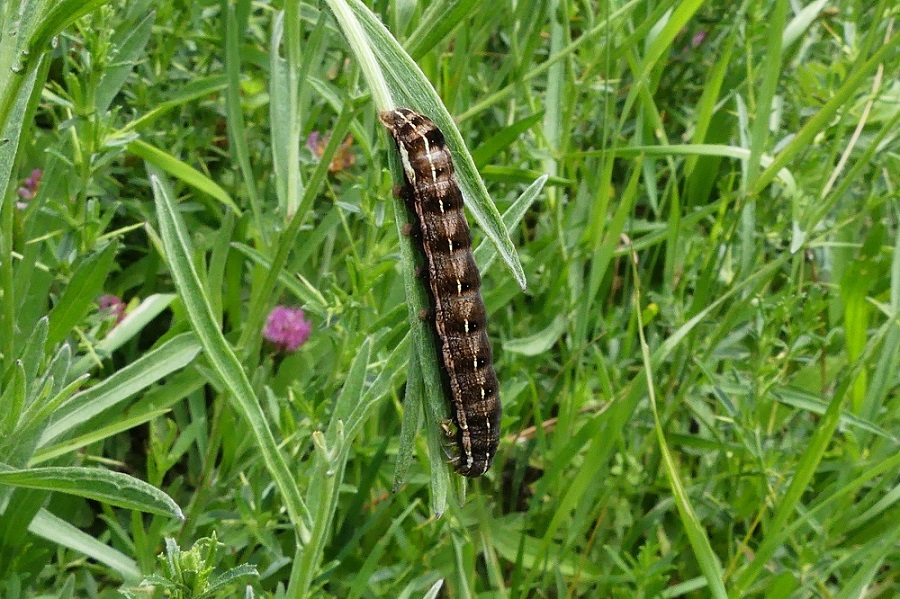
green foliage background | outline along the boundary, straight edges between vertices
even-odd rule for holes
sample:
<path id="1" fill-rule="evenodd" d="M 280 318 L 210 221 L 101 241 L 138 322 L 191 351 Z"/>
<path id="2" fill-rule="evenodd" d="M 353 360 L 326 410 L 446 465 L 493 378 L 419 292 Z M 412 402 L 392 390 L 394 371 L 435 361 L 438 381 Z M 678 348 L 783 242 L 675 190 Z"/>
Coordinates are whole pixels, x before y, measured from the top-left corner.
<path id="1" fill-rule="evenodd" d="M 893 1 L 632 1 L 230 2 L 6 0 L 0 11 L 0 597 L 232 596 L 293 597 L 891 597 L 897 595 L 900 530 L 900 156 L 900 44 Z M 393 148 L 375 117 L 391 101 L 426 111 L 447 131 L 474 223 L 503 405 L 503 438 L 492 472 L 474 483 L 452 475 L 442 450 L 443 398 L 439 397 L 410 241 L 399 233 L 406 216 L 391 199 Z M 261 337 L 266 317 L 275 304 L 303 307 L 314 328 L 306 345 L 283 355 Z M 123 297 L 129 311 L 120 324 L 97 306 L 103 293 Z M 36 167 L 43 174 L 33 199 L 18 190 Z"/>

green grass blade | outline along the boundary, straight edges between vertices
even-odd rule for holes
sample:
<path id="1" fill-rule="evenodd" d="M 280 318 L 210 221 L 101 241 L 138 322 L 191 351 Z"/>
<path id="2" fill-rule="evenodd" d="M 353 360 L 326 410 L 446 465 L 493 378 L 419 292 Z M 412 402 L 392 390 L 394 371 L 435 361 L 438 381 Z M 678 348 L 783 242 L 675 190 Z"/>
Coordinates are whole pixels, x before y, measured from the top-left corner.
<path id="1" fill-rule="evenodd" d="M 241 111 L 240 80 L 241 72 L 240 39 L 234 3 L 228 3 L 226 7 L 226 31 L 225 42 L 226 62 L 225 67 L 227 80 L 226 99 L 227 124 L 231 142 L 230 147 L 234 153 L 242 175 L 257 229 L 262 232 L 261 220 L 262 207 L 257 188 L 257 178 L 251 165 L 247 146 L 243 115 Z M 228 205 L 240 216 L 241 212 L 233 203 Z"/>
<path id="2" fill-rule="evenodd" d="M 762 572 L 767 562 L 784 541 L 788 530 L 788 525 L 820 463 L 840 421 L 841 409 L 850 394 L 856 374 L 865 362 L 863 358 L 872 353 L 880 344 L 886 332 L 891 326 L 889 322 L 874 336 L 870 339 L 865 352 L 848 373 L 844 373 L 841 384 L 834 392 L 818 426 L 810 439 L 807 447 L 797 463 L 796 470 L 783 496 L 779 499 L 774 512 L 766 527 L 766 535 L 755 552 L 753 561 L 738 575 L 732 590 L 732 596 L 741 596 Z"/>
<path id="3" fill-rule="evenodd" d="M 288 224 L 275 246 L 275 252 L 265 278 L 252 299 L 239 344 L 245 355 L 254 355 L 258 349 L 262 335 L 262 327 L 268 312 L 267 308 L 272 305 L 278 278 L 283 275 L 283 270 L 290 254 L 297 242 L 301 226 L 313 200 L 320 191 L 328 172 L 328 166 L 348 129 L 355 113 L 354 105 L 348 102 L 344 106 L 336 122 L 329 142 L 318 165 L 307 183 L 298 211 L 292 215 Z"/>
<path id="4" fill-rule="evenodd" d="M 820 134 L 840 109 L 844 107 L 866 78 L 895 51 L 900 41 L 900 34 L 894 34 L 891 38 L 865 61 L 851 72 L 841 86 L 812 118 L 807 121 L 796 135 L 774 158 L 773 162 L 760 174 L 750 192 L 754 195 L 760 193 L 776 176 L 779 171 L 795 156 L 809 147 L 815 136 Z"/>
<path id="5" fill-rule="evenodd" d="M 881 407 L 885 405 L 892 391 L 892 387 L 897 365 L 900 361 L 900 326 L 895 326 L 888 330 L 883 348 L 880 354 L 868 388 L 868 392 L 863 400 L 860 412 L 860 417 L 872 420 L 876 418 Z M 892 255 L 889 283 L 889 300 L 887 316 L 897 322 L 900 317 L 900 227 L 895 232 Z"/>
<path id="6" fill-rule="evenodd" d="M 288 62 L 279 55 L 284 33 L 284 15 L 280 12 L 276 17 L 271 33 L 269 64 L 271 75 L 269 91 L 271 97 L 270 108 L 270 118 L 273 123 L 288 123 L 288 126 L 281 126 L 273 128 L 271 141 L 273 169 L 275 174 L 277 195 L 284 214 L 289 215 L 296 213 L 302 188 L 299 169 L 297 168 L 299 137 L 298 127 L 296 123 L 299 119 L 296 92 L 292 87 L 293 80 Z"/>
<path id="7" fill-rule="evenodd" d="M 88 372 L 92 366 L 96 365 L 113 354 L 112 353 L 134 338 L 152 321 L 168 308 L 176 296 L 172 294 L 153 294 L 142 301 L 140 305 L 128 312 L 124 319 L 106 335 L 106 337 L 94 346 L 89 354 L 84 355 L 75 362 L 70 370 L 70 377 L 78 377 Z"/>
<path id="8" fill-rule="evenodd" d="M 166 172 L 188 185 L 210 196 L 239 215 L 241 214 L 239 207 L 224 189 L 204 174 L 174 156 L 140 140 L 134 140 L 127 145 L 127 150 Z"/>
<path id="9" fill-rule="evenodd" d="M 475 103 L 457 117 L 457 121 L 462 122 L 471 118 L 510 96 L 521 89 L 521 84 L 536 78 L 544 74 L 558 62 L 570 56 L 578 49 L 588 44 L 595 42 L 597 37 L 606 32 L 611 28 L 620 25 L 620 21 L 628 17 L 635 8 L 641 4 L 640 0 L 630 0 L 616 9 L 604 19 L 600 20 L 578 38 L 523 75 L 513 83 Z"/>
<path id="10" fill-rule="evenodd" d="M 514 230 L 520 223 L 526 213 L 537 199 L 549 178 L 549 175 L 542 175 L 527 187 L 503 215 L 503 220 L 509 230 Z M 487 272 L 497 257 L 497 252 L 494 246 L 488 240 L 484 240 L 473 252 L 474 258 L 482 273 Z"/>
<path id="11" fill-rule="evenodd" d="M 540 111 L 521 119 L 515 123 L 503 129 L 493 136 L 487 139 L 471 152 L 473 161 L 478 168 L 482 168 L 488 165 L 490 161 L 494 158 L 501 152 L 506 149 L 521 135 L 530 129 L 544 118 L 544 113 Z"/>
<path id="12" fill-rule="evenodd" d="M 815 1 L 803 7 L 787 25 L 784 29 L 783 36 L 781 43 L 782 48 L 788 49 L 801 39 L 802 34 L 819 18 L 822 12 L 828 4 L 828 0 L 815 0 Z"/>
<path id="13" fill-rule="evenodd" d="M 35 466 L 54 459 L 60 456 L 71 453 L 95 443 L 147 423 L 169 412 L 169 407 L 145 412 L 140 412 L 133 416 L 116 421 L 110 425 L 91 430 L 84 434 L 37 450 L 29 461 L 28 466 Z"/>
<path id="14" fill-rule="evenodd" d="M 777 85 L 781 74 L 782 58 L 782 37 L 784 36 L 788 3 L 787 0 L 776 0 L 770 17 L 768 46 L 762 62 L 763 78 L 756 100 L 755 112 L 750 139 L 750 157 L 747 163 L 745 175 L 746 183 L 744 189 L 752 188 L 759 172 L 759 162 L 764 150 L 768 145 L 769 130 L 772 119 L 771 114 Z"/>
<path id="15" fill-rule="evenodd" d="M 649 348 L 644 335 L 644 325 L 641 314 L 643 305 L 640 299 L 640 281 L 636 268 L 632 268 L 636 287 L 635 314 L 638 324 L 638 333 L 641 343 L 641 352 L 647 388 L 654 418 L 654 426 L 667 477 L 682 524 L 688 537 L 695 556 L 706 579 L 709 590 L 712 596 L 718 599 L 726 599 L 727 595 L 724 585 L 724 578 L 720 561 L 713 550 L 705 530 L 699 521 L 668 445 L 658 411 L 652 363 Z"/>
<path id="16" fill-rule="evenodd" d="M 205 354 L 228 389 L 237 409 L 244 417 L 251 429 L 262 454 L 263 459 L 283 497 L 293 525 L 297 531 L 299 541 L 304 545 L 309 539 L 309 514 L 277 445 L 259 401 L 239 360 L 225 339 L 213 314 L 204 289 L 191 259 L 191 245 L 183 222 L 178 214 L 167 190 L 155 175 L 151 175 L 151 179 L 161 235 L 167 259 L 181 299 L 185 306 L 192 326 L 204 349 Z"/>
<path id="17" fill-rule="evenodd" d="M 0 403 L 4 408 L 4 412 L 0 420 L 0 439 L 10 439 L 21 417 L 25 403 L 26 395 L 26 376 L 24 367 L 20 360 L 13 364 L 11 380 L 5 382 L 5 386 L 0 396 Z M 0 456 L 0 459 L 9 459 L 5 456 Z"/>
<path id="18" fill-rule="evenodd" d="M 76 551 L 102 564 L 109 566 L 113 572 L 118 573 L 123 581 L 135 583 L 141 579 L 141 573 L 136 562 L 123 553 L 99 541 L 94 537 L 84 532 L 50 512 L 42 508 L 35 516 L 29 525 L 28 530 L 37 536 L 59 545 Z"/>
<path id="19" fill-rule="evenodd" d="M 136 63 L 140 61 L 150 36 L 155 17 L 155 13 L 151 11 L 137 23 L 128 23 L 129 26 L 117 31 L 113 36 L 110 42 L 115 49 L 115 65 L 105 71 L 97 87 L 95 98 L 95 105 L 98 112 L 102 114 L 108 110 L 114 98 L 119 92 Z"/>
<path id="20" fill-rule="evenodd" d="M 217 94 L 226 87 L 227 81 L 224 75 L 214 75 L 206 77 L 202 77 L 188 81 L 175 92 L 165 101 L 154 107 L 135 120 L 129 122 L 125 127 L 110 134 L 111 138 L 123 137 L 134 131 L 140 131 L 158 119 L 176 108 L 181 107 L 192 101 Z"/>
<path id="21" fill-rule="evenodd" d="M 365 339 L 350 367 L 346 381 L 338 398 L 326 433 L 314 432 L 314 442 L 316 446 L 315 463 L 309 486 L 310 491 L 309 502 L 310 509 L 314 515 L 311 539 L 304 549 L 302 557 L 296 564 L 291 578 L 292 584 L 288 591 L 289 596 L 307 596 L 318 569 L 324 550 L 332 532 L 331 528 L 339 505 L 337 491 L 343 479 L 351 443 L 361 430 L 364 422 L 371 417 L 375 407 L 388 391 L 388 384 L 396 371 L 396 360 L 405 353 L 406 347 L 402 343 L 385 362 L 385 369 L 369 387 L 365 386 L 366 372 L 369 366 L 371 339 Z"/>
<path id="22" fill-rule="evenodd" d="M 393 481 L 393 490 L 395 494 L 405 482 L 409 468 L 415 449 L 415 440 L 418 430 L 422 423 L 422 407 L 424 403 L 422 378 L 420 374 L 419 358 L 417 352 L 411 352 L 408 364 L 407 382 L 403 404 L 403 418 L 401 426 L 398 449 Z"/>
<path id="23" fill-rule="evenodd" d="M 409 35 L 406 45 L 406 50 L 413 59 L 419 60 L 454 30 L 459 27 L 471 13 L 474 6 L 478 4 L 477 0 L 460 0 L 452 1 L 442 0 L 431 4 L 423 15 L 414 31 Z"/>
<path id="24" fill-rule="evenodd" d="M 63 30 L 78 19 L 108 3 L 110 0 L 62 0 L 53 6 L 40 21 L 33 34 L 30 43 L 30 54 L 35 55 L 45 51 L 50 50 L 51 40 Z"/>

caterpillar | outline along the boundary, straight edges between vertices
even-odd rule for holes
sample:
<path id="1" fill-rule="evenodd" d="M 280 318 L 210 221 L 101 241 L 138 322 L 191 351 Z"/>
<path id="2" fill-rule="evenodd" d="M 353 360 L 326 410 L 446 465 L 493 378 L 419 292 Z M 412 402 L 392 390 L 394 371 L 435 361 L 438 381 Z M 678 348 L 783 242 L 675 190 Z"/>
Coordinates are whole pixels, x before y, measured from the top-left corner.
<path id="1" fill-rule="evenodd" d="M 422 276 L 431 306 L 430 319 L 433 328 L 445 395 L 450 407 L 457 453 L 454 459 L 456 472 L 467 477 L 480 477 L 490 468 L 499 442 L 501 413 L 498 381 L 493 365 L 492 349 L 486 330 L 486 309 L 480 292 L 481 278 L 472 256 L 470 231 L 463 210 L 463 198 L 455 178 L 451 154 L 441 130 L 428 118 L 405 107 L 380 113 L 379 119 L 386 126 L 395 142 L 403 168 L 404 182 L 398 193 L 413 218 L 412 236 L 424 260 Z"/>

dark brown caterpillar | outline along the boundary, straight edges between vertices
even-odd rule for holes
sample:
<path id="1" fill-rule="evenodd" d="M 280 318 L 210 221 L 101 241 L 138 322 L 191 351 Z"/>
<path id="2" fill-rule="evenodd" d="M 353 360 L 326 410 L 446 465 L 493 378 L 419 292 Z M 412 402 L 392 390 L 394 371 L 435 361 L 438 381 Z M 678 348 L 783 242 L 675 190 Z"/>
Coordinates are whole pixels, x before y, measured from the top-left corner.
<path id="1" fill-rule="evenodd" d="M 423 278 L 431 303 L 431 315 L 446 396 L 450 404 L 458 453 L 455 468 L 462 476 L 475 477 L 483 475 L 490 467 L 499 442 L 501 411 L 498 381 L 492 363 L 492 350 L 486 331 L 486 311 L 480 292 L 481 279 L 473 258 L 469 228 L 463 212 L 463 198 L 455 180 L 452 159 L 442 133 L 430 119 L 408 109 L 401 108 L 380 113 L 380 120 L 389 130 L 397 145 L 404 172 L 404 183 L 399 193 L 414 218 L 413 236 L 424 258 Z"/>

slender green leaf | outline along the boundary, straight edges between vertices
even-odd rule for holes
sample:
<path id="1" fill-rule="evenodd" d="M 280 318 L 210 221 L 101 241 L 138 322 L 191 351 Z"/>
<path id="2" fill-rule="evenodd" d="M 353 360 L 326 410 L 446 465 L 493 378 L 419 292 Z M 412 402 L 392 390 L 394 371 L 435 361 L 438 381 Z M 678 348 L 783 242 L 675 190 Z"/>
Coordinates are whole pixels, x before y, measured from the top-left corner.
<path id="1" fill-rule="evenodd" d="M 529 186 L 503 214 L 503 219 L 508 229 L 513 230 L 518 226 L 522 219 L 537 199 L 549 177 L 548 175 L 542 175 Z M 474 258 L 482 273 L 488 271 L 498 255 L 495 248 L 488 240 L 484 240 L 473 252 Z"/>
<path id="2" fill-rule="evenodd" d="M 95 303 L 103 291 L 103 287 L 110 272 L 118 249 L 115 244 L 109 244 L 101 252 L 92 255 L 80 264 L 49 315 L 49 327 L 46 347 L 52 347 L 62 341 Z"/>
<path id="3" fill-rule="evenodd" d="M 812 118 L 811 117 L 790 141 L 774 158 L 773 162 L 764 170 L 756 180 L 751 192 L 757 194 L 774 179 L 784 166 L 795 156 L 800 152 L 808 148 L 814 137 L 820 134 L 825 127 L 835 115 L 845 104 L 851 96 L 857 92 L 863 80 L 883 62 L 900 43 L 900 34 L 895 34 L 869 58 L 850 73 L 841 86 Z"/>
<path id="4" fill-rule="evenodd" d="M 119 420 L 107 426 L 91 430 L 84 434 L 37 450 L 29 462 L 29 466 L 34 466 L 85 447 L 146 423 L 169 412 L 168 408 L 135 414 L 137 415 Z"/>
<path id="5" fill-rule="evenodd" d="M 188 332 L 171 339 L 120 370 L 102 382 L 80 393 L 52 414 L 53 420 L 41 435 L 40 446 L 44 447 L 54 440 L 87 422 L 96 415 L 121 403 L 165 377 L 191 363 L 200 351 L 200 345 L 196 337 Z"/>
<path id="6" fill-rule="evenodd" d="M 95 98 L 96 108 L 99 113 L 105 113 L 143 53 L 150 36 L 156 13 L 150 12 L 132 27 L 124 28 L 113 35 L 111 43 L 116 50 L 112 57 L 113 65 L 104 72 L 96 92 Z"/>
<path id="7" fill-rule="evenodd" d="M 33 34 L 31 40 L 31 49 L 30 54 L 37 55 L 45 51 L 49 51 L 51 39 L 57 35 L 76 20 L 106 4 L 110 0 L 60 0 L 42 19 Z"/>
<path id="8" fill-rule="evenodd" d="M 74 495 L 91 499 L 119 507 L 176 518 L 181 520 L 185 517 L 178 505 L 167 495 L 149 484 L 124 474 L 96 468 L 68 467 L 49 467 L 18 469 L 4 467 L 0 469 L 0 484 L 23 488 L 37 489 Z"/>
<path id="9" fill-rule="evenodd" d="M 111 138 L 124 137 L 129 131 L 137 131 L 175 108 L 182 106 L 189 102 L 215 94 L 225 88 L 227 82 L 224 75 L 213 75 L 206 77 L 200 77 L 186 82 L 171 94 L 168 100 L 161 103 L 135 120 L 130 122 L 122 129 L 111 134 Z"/>
<path id="10" fill-rule="evenodd" d="M 13 366 L 12 380 L 5 386 L 0 397 L 0 403 L 4 408 L 4 412 L 0 420 L 0 439 L 8 439 L 14 430 L 20 418 L 25 404 L 26 388 L 26 376 L 24 367 L 21 361 L 17 361 Z"/>
<path id="11" fill-rule="evenodd" d="M 536 112 L 536 113 L 524 118 L 513 124 L 505 128 L 481 144 L 471 153 L 473 161 L 478 168 L 482 168 L 488 164 L 490 160 L 505 149 L 523 133 L 529 130 L 543 118 L 544 112 Z"/>
<path id="12" fill-rule="evenodd" d="M 50 512 L 42 508 L 32 521 L 28 528 L 30 532 L 53 543 L 69 548 L 110 567 L 112 571 L 118 573 L 122 580 L 128 582 L 136 582 L 141 578 L 141 573 L 135 561 L 119 551 L 103 543 Z"/>
<path id="13" fill-rule="evenodd" d="M 262 211 L 261 202 L 256 185 L 257 177 L 254 173 L 247 151 L 246 135 L 243 116 L 240 109 L 241 104 L 239 88 L 240 82 L 240 54 L 239 49 L 240 37 L 234 3 L 229 3 L 225 5 L 226 11 L 226 35 L 225 40 L 227 85 L 226 90 L 226 109 L 228 116 L 226 121 L 231 141 L 230 147 L 234 153 L 241 171 L 257 227 L 261 229 L 261 224 L 259 220 Z M 228 205 L 238 216 L 242 213 L 233 202 L 229 201 Z"/>
<path id="14" fill-rule="evenodd" d="M 161 314 L 171 303 L 176 296 L 172 294 L 153 294 L 145 299 L 136 307 L 128 312 L 123 320 L 116 325 L 106 336 L 106 337 L 94 346 L 91 353 L 83 356 L 75 362 L 70 371 L 70 376 L 75 377 L 83 375 L 93 366 L 112 355 L 112 353 L 137 336 L 147 325 Z"/>
<path id="15" fill-rule="evenodd" d="M 129 142 L 126 148 L 131 152 L 176 178 L 200 191 L 209 195 L 239 215 L 241 212 L 236 203 L 224 189 L 201 172 L 173 156 L 143 141 L 137 140 Z"/>
<path id="16" fill-rule="evenodd" d="M 711 596 L 721 599 L 727 598 L 720 561 L 713 550 L 705 530 L 701 524 L 679 473 L 679 469 L 669 449 L 659 414 L 656 400 L 653 367 L 649 349 L 644 334 L 644 324 L 641 317 L 641 302 L 637 300 L 634 304 L 638 325 L 638 333 L 640 338 L 643 364 L 650 401 L 654 416 L 654 426 L 667 477 L 685 532 L 688 537 L 695 556 L 706 579 Z M 640 282 L 636 269 L 633 269 L 635 283 L 639 294 Z"/>
<path id="17" fill-rule="evenodd" d="M 168 262 L 180 296 L 188 313 L 192 326 L 217 374 L 229 390 L 236 407 L 250 426 L 267 467 L 281 492 L 301 543 L 305 544 L 310 540 L 309 525 L 309 514 L 277 445 L 264 413 L 239 360 L 223 336 L 211 308 L 204 289 L 191 259 L 191 245 L 183 222 L 176 211 L 169 193 L 157 177 L 152 174 L 151 179 L 162 238 Z"/>
<path id="18" fill-rule="evenodd" d="M 528 356 L 534 356 L 539 355 L 549 350 L 559 339 L 567 327 L 567 323 L 565 318 L 561 316 L 557 316 L 546 328 L 534 334 L 524 338 L 515 339 L 507 341 L 503 344 L 503 349 L 509 352 L 516 353 Z"/>

